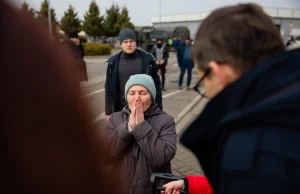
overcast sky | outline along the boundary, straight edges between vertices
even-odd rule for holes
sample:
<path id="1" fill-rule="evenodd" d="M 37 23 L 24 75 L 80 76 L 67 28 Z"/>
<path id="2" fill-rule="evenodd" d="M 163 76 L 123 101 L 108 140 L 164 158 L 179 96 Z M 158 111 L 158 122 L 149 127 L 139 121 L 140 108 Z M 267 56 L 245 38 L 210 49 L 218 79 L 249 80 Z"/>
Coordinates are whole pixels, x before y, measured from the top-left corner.
<path id="1" fill-rule="evenodd" d="M 161 13 L 163 15 L 168 15 L 186 13 L 195 13 L 203 11 L 209 11 L 218 7 L 231 4 L 250 2 L 249 0 L 198 0 L 134 0 L 95 0 L 100 8 L 101 15 L 105 14 L 105 10 L 109 8 L 113 2 L 117 3 L 120 6 L 125 6 L 129 9 L 129 13 L 131 20 L 136 26 L 145 25 L 151 25 L 151 17 L 158 16 L 160 12 L 159 10 L 160 2 L 162 6 Z M 59 21 L 70 4 L 75 8 L 78 13 L 79 18 L 83 20 L 83 16 L 88 9 L 89 5 L 92 0 L 50 0 L 51 6 L 55 9 L 58 21 Z M 259 3 L 261 5 L 265 7 L 295 8 L 300 9 L 300 0 L 252 0 L 251 2 Z M 26 0 L 26 1 L 30 6 L 39 11 L 42 0 Z M 25 0 L 6 0 L 18 6 L 25 1 Z"/>

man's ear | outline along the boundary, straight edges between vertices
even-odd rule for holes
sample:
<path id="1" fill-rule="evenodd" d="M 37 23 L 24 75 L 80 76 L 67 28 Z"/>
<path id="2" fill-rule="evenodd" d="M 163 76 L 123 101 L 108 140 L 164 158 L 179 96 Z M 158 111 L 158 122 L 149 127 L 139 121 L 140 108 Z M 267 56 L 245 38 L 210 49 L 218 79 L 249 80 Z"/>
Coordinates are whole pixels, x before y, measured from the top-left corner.
<path id="1" fill-rule="evenodd" d="M 238 76 L 234 70 L 230 65 L 226 64 L 218 64 L 218 63 L 214 61 L 210 61 L 212 62 L 209 62 L 209 66 L 211 69 L 213 75 L 211 76 L 215 76 L 218 80 L 221 85 L 221 88 L 223 88 L 225 87 L 232 82 L 236 80 Z"/>

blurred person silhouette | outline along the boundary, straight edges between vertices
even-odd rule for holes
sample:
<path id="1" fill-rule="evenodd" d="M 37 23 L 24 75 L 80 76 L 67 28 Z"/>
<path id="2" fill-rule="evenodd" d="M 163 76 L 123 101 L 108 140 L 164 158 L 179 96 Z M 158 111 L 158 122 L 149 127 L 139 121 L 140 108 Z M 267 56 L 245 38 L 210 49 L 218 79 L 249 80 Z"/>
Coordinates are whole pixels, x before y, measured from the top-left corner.
<path id="1" fill-rule="evenodd" d="M 75 66 L 80 76 L 78 78 L 78 82 L 87 81 L 88 81 L 87 69 L 86 64 L 84 60 L 85 53 L 84 48 L 80 40 L 77 32 L 76 31 L 72 31 L 68 33 L 67 37 L 63 39 L 63 42 L 66 47 L 67 48 L 71 50 L 72 55 L 74 63 L 73 65 Z"/>
<path id="2" fill-rule="evenodd" d="M 250 194 L 299 193 L 300 187 L 299 183 L 300 175 L 300 93 L 300 67 L 299 62 L 300 48 L 287 51 L 280 34 L 271 17 L 264 12 L 259 5 L 249 3 L 223 7 L 215 10 L 202 22 L 196 34 L 192 55 L 199 74 L 200 80 L 204 86 L 204 91 L 198 91 L 199 95 L 210 98 L 202 112 L 185 130 L 180 139 L 181 143 L 195 154 L 198 159 L 208 181 L 199 181 L 200 188 L 207 188 L 212 187 L 214 193 L 223 194 Z M 196 177 L 186 182 L 189 194 L 200 193 L 200 190 L 191 190 L 197 184 Z M 166 194 L 177 189 L 173 181 L 166 186 Z"/>
<path id="3" fill-rule="evenodd" d="M 107 174 L 103 162 L 104 149 L 99 145 L 100 136 L 98 131 L 91 126 L 90 114 L 82 99 L 78 85 L 75 81 L 78 74 L 73 66 L 71 57 L 59 46 L 54 48 L 46 30 L 31 18 L 13 8 L 4 1 L 0 0 L 0 26 L 2 30 L 0 40 L 6 47 L 1 53 L 2 74 L 1 79 L 2 87 L 0 99 L 1 107 L 1 150 L 2 156 L 0 162 L 2 179 L 1 180 L 0 193 L 57 193 L 66 194 L 107 193 L 126 193 L 126 189 L 119 192 L 118 177 L 114 174 Z"/>

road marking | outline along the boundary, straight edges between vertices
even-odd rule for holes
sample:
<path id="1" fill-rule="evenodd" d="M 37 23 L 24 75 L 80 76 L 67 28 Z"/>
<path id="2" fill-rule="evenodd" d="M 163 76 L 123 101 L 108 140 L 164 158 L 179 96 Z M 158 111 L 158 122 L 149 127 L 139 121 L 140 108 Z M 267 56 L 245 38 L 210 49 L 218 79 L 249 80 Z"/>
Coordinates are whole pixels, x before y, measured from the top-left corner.
<path id="1" fill-rule="evenodd" d="M 174 92 L 167 94 L 166 94 L 161 98 L 166 98 L 181 92 L 187 90 L 185 89 L 181 89 L 183 90 L 178 90 Z"/>
<path id="2" fill-rule="evenodd" d="M 105 114 L 105 112 L 103 112 L 95 118 L 93 122 L 95 123 L 101 120 L 102 120 L 106 119 Z M 185 89 L 181 89 L 183 90 L 178 90 L 174 92 L 167 94 L 163 96 L 162 97 L 162 98 L 166 98 L 174 95 L 181 92 L 187 90 Z"/>
<path id="3" fill-rule="evenodd" d="M 81 84 L 82 87 L 87 87 L 87 86 L 103 82 L 105 82 L 106 78 L 106 75 L 102 76 L 95 77 L 93 78 L 88 81 L 83 81 Z M 167 69 L 171 71 L 167 71 L 165 75 L 167 77 L 171 75 L 171 72 L 172 74 L 174 70 L 172 70 L 172 68 Z M 88 59 L 87 59 L 86 61 L 93 61 Z M 175 66 L 177 66 L 177 64 L 172 65 Z M 176 76 L 178 76 L 177 74 Z"/>
<path id="4" fill-rule="evenodd" d="M 93 59 L 85 59 L 85 62 L 96 63 L 102 62 L 106 62 L 107 60 L 108 59 L 100 60 L 95 59 L 97 60 Z"/>
<path id="5" fill-rule="evenodd" d="M 105 91 L 105 89 L 102 89 L 95 91 L 91 93 L 85 95 L 85 97 L 87 97 L 91 96 L 95 94 L 101 93 L 101 92 Z"/>
<path id="6" fill-rule="evenodd" d="M 108 60 L 106 59 L 104 60 L 100 60 L 93 62 L 95 63 L 106 62 Z"/>

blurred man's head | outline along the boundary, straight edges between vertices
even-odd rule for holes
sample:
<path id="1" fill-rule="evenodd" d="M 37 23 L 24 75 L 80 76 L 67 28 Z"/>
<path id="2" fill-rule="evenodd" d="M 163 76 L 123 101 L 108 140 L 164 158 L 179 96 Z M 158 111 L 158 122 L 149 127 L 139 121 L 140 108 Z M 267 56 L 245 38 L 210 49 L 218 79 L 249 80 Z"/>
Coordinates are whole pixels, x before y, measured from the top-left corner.
<path id="1" fill-rule="evenodd" d="M 185 44 L 189 46 L 191 43 L 191 41 L 190 37 L 186 37 L 185 40 Z"/>
<path id="2" fill-rule="evenodd" d="M 161 48 L 163 43 L 161 39 L 157 39 L 157 47 L 160 48 Z"/>
<path id="3" fill-rule="evenodd" d="M 123 52 L 128 53 L 126 54 L 131 54 L 135 52 L 136 48 L 136 37 L 135 33 L 132 29 L 128 28 L 124 28 L 126 29 L 121 30 L 119 34 L 120 41 Z"/>
<path id="4" fill-rule="evenodd" d="M 80 40 L 77 32 L 76 31 L 72 31 L 68 33 L 68 38 L 72 41 L 77 45 L 81 44 L 80 43 Z"/>
<path id="5" fill-rule="evenodd" d="M 78 33 L 76 31 L 72 31 L 68 33 L 68 38 L 79 38 Z"/>
<path id="6" fill-rule="evenodd" d="M 207 96 L 212 97 L 214 96 L 229 84 L 238 79 L 241 75 L 272 55 L 279 52 L 284 51 L 285 47 L 280 34 L 277 29 L 270 16 L 263 12 L 260 6 L 253 4 L 238 4 L 240 5 L 230 6 L 218 9 L 212 12 L 204 21 L 197 32 L 193 46 L 193 58 L 198 70 L 200 76 L 209 71 L 210 72 L 204 80 Z"/>

